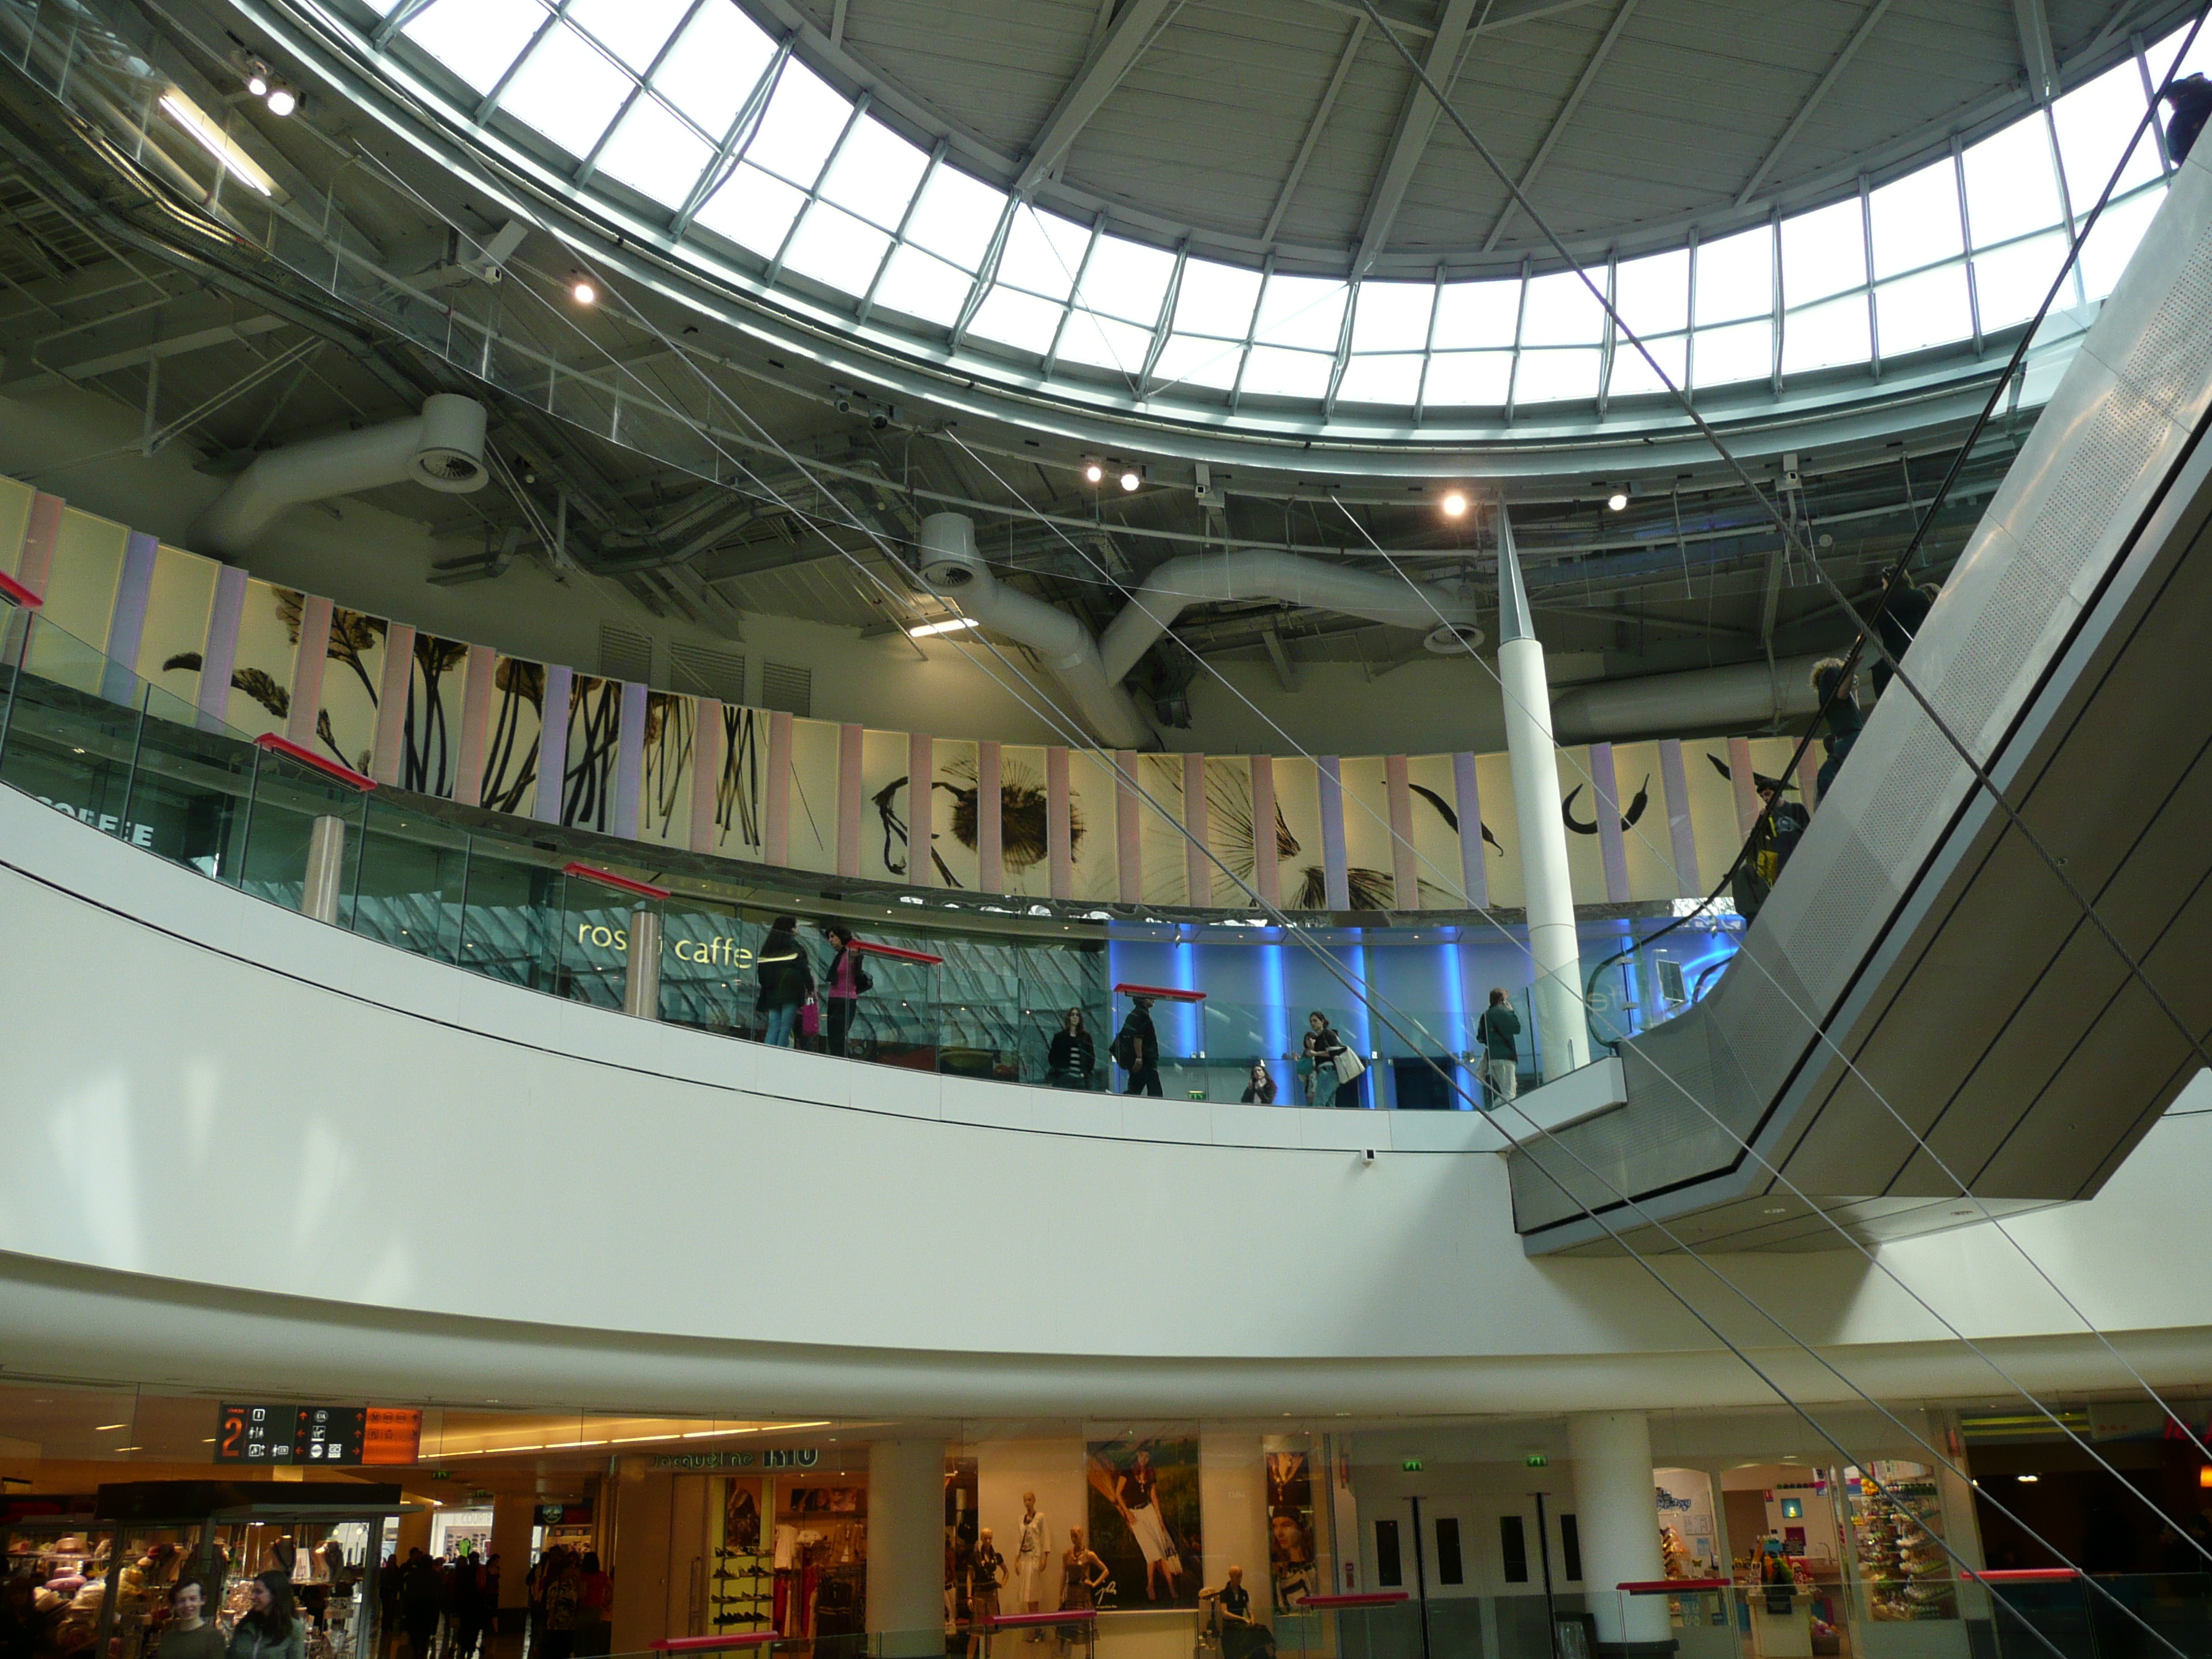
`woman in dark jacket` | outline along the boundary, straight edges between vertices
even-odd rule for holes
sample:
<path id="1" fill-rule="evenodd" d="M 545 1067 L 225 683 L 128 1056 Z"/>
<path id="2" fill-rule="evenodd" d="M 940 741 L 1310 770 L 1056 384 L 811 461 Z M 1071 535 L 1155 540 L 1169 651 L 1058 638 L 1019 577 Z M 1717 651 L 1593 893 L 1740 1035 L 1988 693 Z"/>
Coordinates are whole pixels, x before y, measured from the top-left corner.
<path id="1" fill-rule="evenodd" d="M 1277 1086 L 1264 1060 L 1254 1063 L 1249 1076 L 1247 1086 L 1241 1097 L 1241 1103 L 1274 1104 L 1277 1097 Z"/>
<path id="2" fill-rule="evenodd" d="M 1071 1007 L 1065 1012 L 1062 1029 L 1053 1036 L 1048 1055 L 1048 1082 L 1055 1088 L 1090 1089 L 1097 1058 L 1094 1040 L 1087 1030 L 1081 1009 Z"/>
<path id="3" fill-rule="evenodd" d="M 261 1573 L 252 1581 L 250 1609 L 238 1622 L 228 1647 L 229 1659 L 302 1659 L 305 1642 L 301 1622 L 296 1612 L 291 1583 L 285 1572 L 273 1570 Z"/>
<path id="4" fill-rule="evenodd" d="M 784 915 L 775 918 L 757 959 L 758 989 L 756 1009 L 767 1016 L 766 1042 L 771 1046 L 792 1046 L 799 1012 L 816 987 L 811 963 L 796 937 L 797 919 Z"/>
<path id="5" fill-rule="evenodd" d="M 1824 802 L 1837 775 L 1863 726 L 1864 716 L 1856 701 L 1856 675 L 1845 681 L 1844 661 L 1830 657 L 1816 663 L 1809 674 L 1813 691 L 1826 705 L 1826 735 L 1823 740 L 1826 757 L 1817 774 L 1816 787 L 1819 799 Z"/>

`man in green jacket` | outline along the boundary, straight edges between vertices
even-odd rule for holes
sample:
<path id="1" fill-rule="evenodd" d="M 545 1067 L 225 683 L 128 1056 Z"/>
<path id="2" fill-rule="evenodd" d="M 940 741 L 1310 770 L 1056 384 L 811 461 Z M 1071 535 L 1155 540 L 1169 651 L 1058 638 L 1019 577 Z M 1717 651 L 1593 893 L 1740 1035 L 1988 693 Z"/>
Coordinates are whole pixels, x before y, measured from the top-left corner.
<path id="1" fill-rule="evenodd" d="M 1486 1109 L 1494 1109 L 1498 1103 L 1513 1101 L 1517 1096 L 1518 1061 L 1516 1041 L 1522 1024 L 1503 988 L 1491 990 L 1488 1006 L 1478 1020 L 1476 1036 L 1483 1054 L 1482 1073 L 1488 1087 Z"/>

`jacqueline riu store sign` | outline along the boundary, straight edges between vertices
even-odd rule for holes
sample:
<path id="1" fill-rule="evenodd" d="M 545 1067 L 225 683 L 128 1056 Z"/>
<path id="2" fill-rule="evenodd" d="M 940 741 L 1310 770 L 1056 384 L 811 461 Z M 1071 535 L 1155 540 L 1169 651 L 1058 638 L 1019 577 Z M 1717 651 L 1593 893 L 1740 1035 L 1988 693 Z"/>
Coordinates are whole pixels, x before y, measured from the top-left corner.
<path id="1" fill-rule="evenodd" d="M 819 1449 L 809 1448 L 658 1454 L 652 1455 L 647 1467 L 654 1470 L 706 1471 L 729 1468 L 811 1468 L 819 1462 Z"/>

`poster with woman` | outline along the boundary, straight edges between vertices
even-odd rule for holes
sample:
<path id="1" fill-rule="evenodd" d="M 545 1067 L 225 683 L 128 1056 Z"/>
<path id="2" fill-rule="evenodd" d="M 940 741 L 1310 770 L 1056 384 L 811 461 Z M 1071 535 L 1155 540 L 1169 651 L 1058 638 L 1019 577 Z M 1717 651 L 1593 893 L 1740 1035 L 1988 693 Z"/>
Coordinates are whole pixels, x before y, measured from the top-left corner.
<path id="1" fill-rule="evenodd" d="M 1122 1608 L 1195 1608 L 1203 1562 L 1200 1521 L 1199 1441 L 1193 1438 L 1156 1437 L 1091 1443 L 1087 1448 L 1089 1543 L 1112 1574 L 1113 1600 L 1101 1595 L 1100 1606 Z"/>
<path id="2" fill-rule="evenodd" d="M 1312 1485 L 1307 1450 L 1269 1450 L 1267 1454 L 1271 1598 L 1273 1612 L 1280 1614 L 1293 1612 L 1306 1595 L 1322 1593 L 1322 1587 L 1315 1551 Z"/>

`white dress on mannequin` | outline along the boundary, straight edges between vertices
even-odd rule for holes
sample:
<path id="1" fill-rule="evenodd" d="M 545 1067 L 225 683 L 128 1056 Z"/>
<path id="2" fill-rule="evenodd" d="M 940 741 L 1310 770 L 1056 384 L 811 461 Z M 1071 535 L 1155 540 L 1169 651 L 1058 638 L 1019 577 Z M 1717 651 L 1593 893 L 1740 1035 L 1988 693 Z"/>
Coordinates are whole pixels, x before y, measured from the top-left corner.
<path id="1" fill-rule="evenodd" d="M 1013 1569 L 1017 1597 L 1025 1610 L 1032 1604 L 1042 1604 L 1042 1587 L 1051 1560 L 1050 1531 L 1042 1511 L 1024 1517 Z"/>

